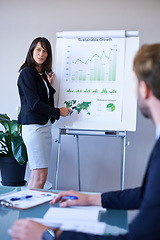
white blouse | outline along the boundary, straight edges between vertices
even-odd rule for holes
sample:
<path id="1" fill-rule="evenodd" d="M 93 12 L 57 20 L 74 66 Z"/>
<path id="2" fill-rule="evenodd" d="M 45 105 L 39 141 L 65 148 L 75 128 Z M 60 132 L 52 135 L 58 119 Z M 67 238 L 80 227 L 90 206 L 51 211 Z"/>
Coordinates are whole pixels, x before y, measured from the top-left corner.
<path id="1" fill-rule="evenodd" d="M 45 80 L 43 80 L 45 84 L 47 91 L 48 99 L 49 97 L 49 89 Z"/>

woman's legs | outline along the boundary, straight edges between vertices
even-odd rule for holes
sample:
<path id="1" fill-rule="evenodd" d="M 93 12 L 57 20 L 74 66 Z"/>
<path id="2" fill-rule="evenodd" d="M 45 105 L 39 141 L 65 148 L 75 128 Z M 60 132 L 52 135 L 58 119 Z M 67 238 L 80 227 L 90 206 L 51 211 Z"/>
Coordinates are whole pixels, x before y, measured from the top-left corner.
<path id="1" fill-rule="evenodd" d="M 43 168 L 39 169 L 33 169 L 31 172 L 30 178 L 28 184 L 28 188 L 36 188 L 43 189 L 44 185 L 46 181 L 48 172 L 48 168 Z"/>
<path id="2" fill-rule="evenodd" d="M 47 178 L 49 162 L 50 161 L 52 145 L 52 134 L 51 129 L 52 125 L 49 121 L 47 124 L 43 125 L 35 124 L 27 125 L 23 125 L 22 128 L 22 133 L 23 139 L 27 149 L 29 167 L 32 169 L 28 185 L 28 188 L 38 188 L 43 189 L 45 183 Z"/>

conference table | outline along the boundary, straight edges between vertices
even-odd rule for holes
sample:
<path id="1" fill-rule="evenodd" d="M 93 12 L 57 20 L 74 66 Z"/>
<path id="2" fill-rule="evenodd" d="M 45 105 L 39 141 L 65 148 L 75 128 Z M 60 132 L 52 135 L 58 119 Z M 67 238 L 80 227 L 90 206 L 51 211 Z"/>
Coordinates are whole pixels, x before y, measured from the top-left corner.
<path id="1" fill-rule="evenodd" d="M 9 240 L 10 238 L 8 234 L 8 230 L 13 224 L 15 220 L 22 218 L 28 218 L 26 217 L 33 218 L 42 218 L 47 211 L 50 207 L 50 206 L 49 202 L 48 202 L 41 205 L 25 210 L 19 210 L 11 208 L 5 207 L 0 206 L 0 239 L 5 240 Z M 100 219 L 100 221 L 105 222 L 110 225 L 116 226 L 127 230 L 128 228 L 128 218 L 127 211 L 119 210 L 107 210 L 107 212 L 102 213 Z M 13 192 L 17 192 L 25 189 L 23 188 L 25 187 L 11 187 L 0 185 L 0 197 L 5 195 L 10 194 Z M 49 190 L 53 192 L 57 192 L 59 191 Z"/>

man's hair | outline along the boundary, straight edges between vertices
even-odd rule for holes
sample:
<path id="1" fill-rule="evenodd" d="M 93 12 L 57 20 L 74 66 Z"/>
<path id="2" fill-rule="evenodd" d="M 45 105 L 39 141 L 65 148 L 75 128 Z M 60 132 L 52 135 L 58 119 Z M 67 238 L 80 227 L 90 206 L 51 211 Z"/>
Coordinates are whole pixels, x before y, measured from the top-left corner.
<path id="1" fill-rule="evenodd" d="M 154 96 L 160 100 L 160 44 L 153 44 L 151 45 L 143 45 L 139 50 L 134 58 L 133 69 L 139 81 L 145 81 L 145 82 L 148 86 L 154 95 Z"/>

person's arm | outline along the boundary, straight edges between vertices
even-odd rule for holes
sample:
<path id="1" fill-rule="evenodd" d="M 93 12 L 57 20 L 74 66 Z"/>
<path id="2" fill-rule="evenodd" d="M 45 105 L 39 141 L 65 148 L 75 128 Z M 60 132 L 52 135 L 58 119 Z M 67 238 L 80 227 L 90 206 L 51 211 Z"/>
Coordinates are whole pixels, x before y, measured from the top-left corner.
<path id="1" fill-rule="evenodd" d="M 94 205 L 106 207 L 110 206 L 110 208 L 112 208 L 116 206 L 120 208 L 121 207 L 118 202 L 118 198 L 120 200 L 121 204 L 125 205 L 121 202 L 126 201 L 127 194 L 130 200 L 130 201 L 134 199 L 133 196 L 136 192 L 137 191 L 138 193 L 138 189 L 133 191 L 129 190 L 113 192 L 102 194 L 85 194 L 77 192 L 72 190 L 64 192 L 59 193 L 56 198 L 51 201 L 50 203 L 54 204 L 55 203 L 61 201 L 60 206 L 62 207 L 66 207 L 76 205 L 86 206 L 90 205 Z M 13 240 L 17 238 L 20 240 L 29 240 L 27 239 L 34 240 L 41 240 L 43 233 L 49 228 L 41 224 L 28 219 L 22 219 L 15 222 L 11 229 L 11 234 L 10 234 L 13 239 Z M 68 231 L 61 232 L 60 230 L 58 231 L 54 229 L 53 229 L 55 233 L 56 238 L 58 238 L 58 240 L 68 240 L 72 239 L 77 240 L 132 240 L 132 233 L 124 234 L 126 235 L 112 236 L 101 236 L 76 232 Z M 75 200 L 69 200 L 71 201 L 63 200 L 62 198 L 68 196 L 74 196 L 78 198 Z M 133 225 L 133 235 L 135 231 L 136 233 L 135 223 L 137 226 L 136 221 Z M 139 222 L 139 217 L 138 219 L 139 225 L 144 223 Z M 130 205 L 128 200 L 126 204 Z"/>
<path id="2" fill-rule="evenodd" d="M 30 109 L 35 112 L 48 117 L 54 116 L 55 119 L 59 119 L 60 115 L 60 110 L 57 108 L 52 107 L 48 104 L 41 100 L 40 96 L 38 92 L 38 88 L 37 84 L 41 84 L 41 82 L 37 83 L 36 78 L 37 78 L 36 71 L 35 73 L 33 69 L 23 69 L 21 73 L 20 74 L 18 81 L 18 85 L 20 94 L 24 94 L 25 98 Z"/>
<path id="3" fill-rule="evenodd" d="M 86 194 L 82 193 L 72 190 L 69 191 L 61 192 L 57 195 L 58 196 L 49 202 L 52 204 L 54 204 L 60 201 L 61 201 L 60 206 L 61 207 L 65 207 L 77 205 L 82 206 L 88 206 L 92 205 L 101 206 L 101 194 Z M 68 201 L 61 198 L 66 197 L 69 196 L 74 196 L 78 198 L 76 200 L 72 200 Z"/>
<path id="4" fill-rule="evenodd" d="M 123 191 L 115 191 L 104 193 L 102 195 L 102 205 L 104 208 L 111 209 L 116 209 L 120 210 L 121 209 L 126 210 L 137 209 L 140 207 L 142 192 L 142 188 L 140 187 L 133 189 L 127 189 Z"/>
<path id="5" fill-rule="evenodd" d="M 55 234 L 55 240 L 56 238 L 57 240 L 61 233 L 61 230 L 56 229 L 49 227 L 37 222 L 30 219 L 20 219 L 16 221 L 15 222 L 9 231 L 9 234 L 13 240 L 15 239 L 24 240 L 41 240 L 44 233 L 46 231 L 49 229 L 53 230 Z"/>
<path id="6" fill-rule="evenodd" d="M 63 107 L 59 109 L 59 108 L 52 107 L 48 104 L 41 100 L 38 92 L 37 91 L 37 83 L 35 80 L 36 76 L 36 72 L 35 74 L 32 69 L 24 69 L 20 74 L 18 82 L 18 85 L 21 90 L 18 91 L 23 91 L 23 93 L 27 102 L 27 103 L 31 110 L 42 115 L 49 117 L 51 117 L 58 120 L 60 116 L 66 117 L 71 111 L 71 109 Z"/>
<path id="7" fill-rule="evenodd" d="M 29 219 L 20 219 L 15 222 L 11 228 L 9 234 L 12 239 L 13 240 L 18 240 L 16 239 L 23 240 L 40 240 L 44 239 L 42 237 L 45 231 L 46 231 L 49 229 L 53 230 L 55 235 L 55 240 L 102 240 L 130 240 L 132 239 L 128 238 L 128 234 L 121 236 L 102 236 L 90 234 L 83 233 L 70 231 L 63 231 L 52 228 L 50 228 L 44 225 Z"/>
<path id="8" fill-rule="evenodd" d="M 125 209 L 138 209 L 141 201 L 141 188 L 139 187 L 140 188 L 130 189 L 122 191 L 109 192 L 100 194 L 85 194 L 78 192 L 72 190 L 59 193 L 56 198 L 49 203 L 54 204 L 58 202 L 61 201 L 60 206 L 61 207 L 66 207 L 74 205 L 81 205 L 85 206 L 94 205 L 101 206 L 108 209 Z M 68 200 L 64 200 L 61 198 L 66 196 L 75 196 L 79 199 L 74 200 L 66 201 Z"/>
<path id="9" fill-rule="evenodd" d="M 130 236 L 128 234 L 115 236 L 107 235 L 109 236 L 105 235 L 96 235 L 84 233 L 71 231 L 66 231 L 62 232 L 58 238 L 58 240 L 134 240 L 136 239 L 130 238 Z M 135 240 L 139 240 L 141 239 L 137 239 Z"/>

